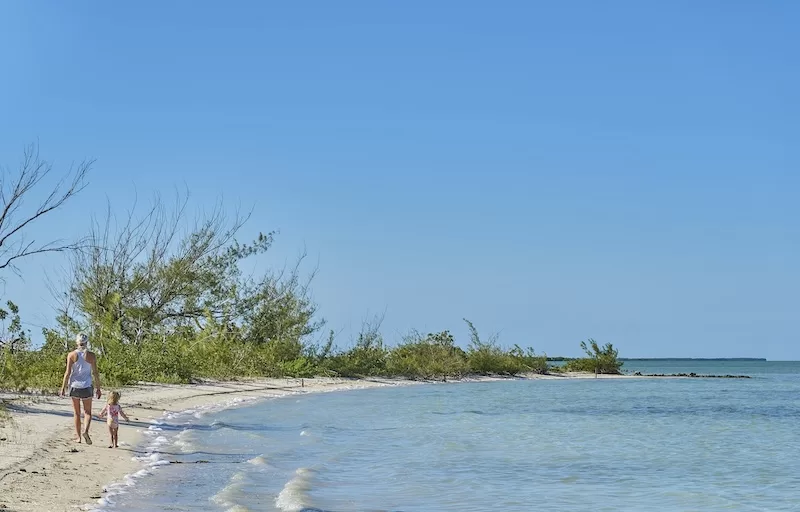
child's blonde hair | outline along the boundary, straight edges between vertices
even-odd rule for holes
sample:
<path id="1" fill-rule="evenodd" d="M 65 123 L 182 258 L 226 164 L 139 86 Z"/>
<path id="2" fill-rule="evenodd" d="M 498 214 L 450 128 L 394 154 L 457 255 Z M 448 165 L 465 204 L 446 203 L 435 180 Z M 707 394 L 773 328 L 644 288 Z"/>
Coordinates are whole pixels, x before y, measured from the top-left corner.
<path id="1" fill-rule="evenodd" d="M 111 392 L 108 398 L 108 404 L 114 405 L 118 405 L 121 395 L 121 393 L 117 391 L 112 391 L 114 392 Z"/>

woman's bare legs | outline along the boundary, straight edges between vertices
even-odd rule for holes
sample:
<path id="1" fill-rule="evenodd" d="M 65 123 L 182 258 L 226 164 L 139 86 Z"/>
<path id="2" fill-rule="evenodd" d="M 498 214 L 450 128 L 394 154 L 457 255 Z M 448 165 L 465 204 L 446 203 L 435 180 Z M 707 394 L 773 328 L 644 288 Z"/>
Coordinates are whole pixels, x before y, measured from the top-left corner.
<path id="1" fill-rule="evenodd" d="M 87 444 L 91 444 L 91 440 L 89 436 L 89 431 L 92 419 L 92 398 L 82 399 L 85 420 L 84 437 L 85 441 L 86 439 Z"/>
<path id="2" fill-rule="evenodd" d="M 74 424 L 76 433 L 76 437 L 75 441 L 81 444 L 81 414 L 80 399 L 76 398 L 72 398 L 73 409 L 74 415 Z"/>

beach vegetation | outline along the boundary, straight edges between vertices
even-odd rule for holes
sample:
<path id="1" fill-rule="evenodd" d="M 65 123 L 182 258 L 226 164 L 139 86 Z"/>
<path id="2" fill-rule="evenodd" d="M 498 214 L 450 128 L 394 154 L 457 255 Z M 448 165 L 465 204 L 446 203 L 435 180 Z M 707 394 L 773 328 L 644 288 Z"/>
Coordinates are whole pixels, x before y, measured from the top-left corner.
<path id="1" fill-rule="evenodd" d="M 380 330 L 380 326 L 382 322 L 382 317 L 377 317 L 371 321 L 364 322 L 355 342 L 352 347 L 344 349 L 331 349 L 326 357 L 319 362 L 320 374 L 344 377 L 371 377 L 388 375 L 387 364 L 389 353 Z"/>
<path id="2" fill-rule="evenodd" d="M 518 344 L 509 350 L 505 350 L 499 346 L 497 334 L 495 334 L 484 340 L 480 336 L 472 321 L 465 319 L 470 335 L 470 340 L 467 353 L 468 367 L 470 372 L 479 375 L 516 375 L 524 373 L 546 373 L 548 368 L 546 355 L 537 356 L 532 348 L 522 349 Z"/>
<path id="3" fill-rule="evenodd" d="M 317 270 L 305 270 L 303 253 L 290 265 L 277 268 L 264 263 L 278 233 L 260 233 L 244 244 L 237 240 L 248 215 L 226 215 L 220 207 L 189 220 L 187 200 L 179 196 L 171 208 L 158 198 L 140 215 L 130 213 L 118 220 L 110 208 L 103 221 L 94 220 L 81 250 L 70 253 L 68 270 L 53 295 L 57 302 L 54 325 L 42 330 L 44 341 L 39 347 L 32 347 L 30 332 L 24 329 L 18 306 L 9 301 L 0 310 L 0 389 L 59 389 L 66 355 L 74 346 L 74 335 L 80 331 L 90 334 L 91 348 L 97 354 L 102 386 L 119 386 L 139 382 L 186 383 L 206 379 L 331 376 L 348 378 L 397 377 L 425 380 L 457 379 L 469 375 L 510 376 L 553 371 L 546 356 L 514 344 L 510 349 L 501 345 L 497 334 L 483 338 L 471 321 L 464 319 L 470 336 L 464 349 L 448 330 L 423 334 L 414 330 L 394 343 L 386 341 L 381 331 L 382 315 L 365 322 L 352 340 L 340 346 L 333 331 L 321 342 L 319 334 L 325 323 L 318 315 L 310 287 Z M 580 345 L 589 357 L 566 362 L 565 370 L 618 373 L 621 365 L 615 348 L 590 341 Z"/>
<path id="4" fill-rule="evenodd" d="M 614 348 L 611 343 L 607 343 L 601 347 L 594 339 L 580 342 L 580 347 L 588 357 L 569 360 L 563 367 L 565 371 L 584 372 L 590 372 L 600 374 L 620 374 L 623 363 L 618 356 L 618 350 Z"/>
<path id="5" fill-rule="evenodd" d="M 554 373 L 568 371 L 612 373 L 619 371 L 619 365 L 612 362 L 605 347 L 595 357 L 570 360 L 562 367 L 548 365 L 546 356 L 516 345 L 508 349 L 501 348 L 495 336 L 486 341 L 472 338 L 466 349 L 459 347 L 450 331 L 425 334 L 411 332 L 393 346 L 387 345 L 377 325 L 367 323 L 351 344 L 338 348 L 332 331 L 324 343 L 300 342 L 299 351 L 296 343 L 279 340 L 253 342 L 242 338 L 240 329 L 230 329 L 210 319 L 201 329 L 187 329 L 142 337 L 135 343 L 123 343 L 112 340 L 96 340 L 100 374 L 104 386 L 121 386 L 138 382 L 188 383 L 208 379 L 232 380 L 241 378 L 330 376 L 347 378 L 398 377 L 420 380 L 444 380 L 461 378 L 469 375 L 510 376 L 534 373 Z M 37 349 L 11 350 L 7 347 L 0 352 L 0 388 L 21 391 L 28 389 L 55 390 L 60 386 L 65 354 L 72 348 L 70 340 L 62 337 L 57 330 L 46 330 L 45 343 Z"/>
<path id="6" fill-rule="evenodd" d="M 412 379 L 433 380 L 444 380 L 449 377 L 458 378 L 466 375 L 469 371 L 468 355 L 465 351 L 456 345 L 454 336 L 448 331 L 423 335 L 417 331 L 412 331 L 409 335 L 405 336 L 402 342 L 389 353 L 387 368 L 389 374 Z"/>

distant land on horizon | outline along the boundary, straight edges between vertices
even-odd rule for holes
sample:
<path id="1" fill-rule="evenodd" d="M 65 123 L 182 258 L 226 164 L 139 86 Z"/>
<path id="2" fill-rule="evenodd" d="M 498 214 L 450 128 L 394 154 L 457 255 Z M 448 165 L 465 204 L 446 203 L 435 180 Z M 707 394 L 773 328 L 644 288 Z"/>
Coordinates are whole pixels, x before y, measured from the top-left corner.
<path id="1" fill-rule="evenodd" d="M 736 357 L 728 358 L 681 358 L 672 357 L 668 358 L 618 358 L 622 361 L 767 361 L 766 358 Z"/>
<path id="2" fill-rule="evenodd" d="M 730 358 L 683 358 L 677 357 L 655 358 L 630 358 L 620 357 L 619 361 L 768 361 L 764 358 L 734 357 Z M 547 361 L 567 361 L 578 358 L 571 357 L 548 357 Z"/>

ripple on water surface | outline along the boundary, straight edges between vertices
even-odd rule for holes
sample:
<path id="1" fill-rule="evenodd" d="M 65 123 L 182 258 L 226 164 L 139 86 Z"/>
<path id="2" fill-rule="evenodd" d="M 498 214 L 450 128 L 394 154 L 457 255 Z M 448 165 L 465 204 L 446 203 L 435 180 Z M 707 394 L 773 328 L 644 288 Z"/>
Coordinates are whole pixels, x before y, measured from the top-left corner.
<path id="1" fill-rule="evenodd" d="M 138 483 L 118 497 L 114 511 L 162 510 L 166 504 L 177 509 L 363 512 L 368 511 L 530 511 L 546 504 L 547 510 L 594 511 L 601 505 L 611 510 L 644 511 L 715 511 L 796 510 L 796 489 L 800 487 L 800 437 L 796 433 L 800 368 L 794 372 L 763 372 L 744 380 L 668 379 L 560 381 L 519 381 L 418 386 L 313 395 L 227 410 L 192 419 L 192 425 L 154 424 L 151 457 L 191 462 L 203 457 L 209 464 L 177 464 L 159 468 L 144 486 Z"/>

